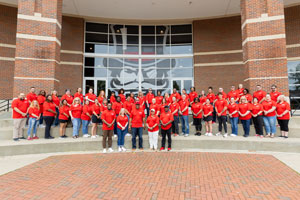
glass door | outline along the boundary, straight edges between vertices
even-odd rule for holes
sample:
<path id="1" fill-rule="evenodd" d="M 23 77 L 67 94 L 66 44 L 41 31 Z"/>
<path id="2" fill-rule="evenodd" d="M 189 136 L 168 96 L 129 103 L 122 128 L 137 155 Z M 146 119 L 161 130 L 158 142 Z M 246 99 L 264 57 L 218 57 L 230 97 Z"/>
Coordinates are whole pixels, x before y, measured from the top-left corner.
<path id="1" fill-rule="evenodd" d="M 187 89 L 186 90 L 188 94 L 190 92 L 190 88 L 191 88 L 193 84 L 193 80 L 191 79 L 173 79 L 172 82 L 172 89 L 175 88 L 181 93 L 182 88 L 183 89 Z"/>
<path id="2" fill-rule="evenodd" d="M 101 90 L 104 90 L 107 95 L 106 79 L 98 79 L 100 78 L 94 79 L 90 79 L 86 78 L 84 81 L 84 92 L 85 92 L 84 94 L 88 93 L 88 92 L 91 87 L 94 91 L 94 92 L 97 96 L 99 95 Z"/>

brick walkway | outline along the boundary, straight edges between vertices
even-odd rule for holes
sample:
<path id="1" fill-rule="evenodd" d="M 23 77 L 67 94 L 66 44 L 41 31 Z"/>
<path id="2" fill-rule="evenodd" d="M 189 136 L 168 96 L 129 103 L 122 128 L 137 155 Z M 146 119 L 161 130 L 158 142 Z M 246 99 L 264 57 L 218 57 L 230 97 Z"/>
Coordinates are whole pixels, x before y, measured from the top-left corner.
<path id="1" fill-rule="evenodd" d="M 272 156 L 265 155 L 243 154 L 201 153 L 182 153 L 170 152 L 168 153 L 146 153 L 98 154 L 55 156 L 45 159 L 0 177 L 0 199 L 98 199 L 198 199 L 280 199 L 284 200 L 300 198 L 300 175 L 292 170 Z"/>

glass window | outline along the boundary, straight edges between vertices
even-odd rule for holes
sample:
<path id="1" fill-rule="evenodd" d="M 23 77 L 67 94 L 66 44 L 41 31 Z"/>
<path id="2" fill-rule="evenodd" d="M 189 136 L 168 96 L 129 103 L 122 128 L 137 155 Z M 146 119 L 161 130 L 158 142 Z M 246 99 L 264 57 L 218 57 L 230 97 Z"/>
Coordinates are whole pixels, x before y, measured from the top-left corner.
<path id="1" fill-rule="evenodd" d="M 180 69 L 176 68 L 177 69 L 172 69 L 172 77 L 193 77 L 193 68 L 184 68 Z"/>
<path id="2" fill-rule="evenodd" d="M 109 53 L 112 54 L 123 54 L 124 53 L 123 50 L 123 46 L 121 45 L 109 45 Z"/>
<path id="3" fill-rule="evenodd" d="M 108 45 L 104 44 L 96 44 L 86 43 L 85 48 L 85 52 L 90 53 L 97 53 L 101 54 L 101 53 L 105 54 L 108 53 Z"/>
<path id="4" fill-rule="evenodd" d="M 290 73 L 288 74 L 289 84 L 300 84 L 300 73 Z"/>
<path id="5" fill-rule="evenodd" d="M 90 88 L 94 89 L 94 80 L 85 80 L 85 91 L 87 94 Z"/>
<path id="6" fill-rule="evenodd" d="M 97 57 L 98 58 L 90 57 L 85 57 L 85 66 L 94 67 L 107 67 L 107 58 L 103 58 Z"/>
<path id="7" fill-rule="evenodd" d="M 152 46 L 142 46 L 142 54 L 147 55 L 155 55 L 155 46 L 154 45 Z"/>
<path id="8" fill-rule="evenodd" d="M 128 45 L 123 48 L 124 50 L 124 54 L 133 55 L 138 55 L 139 53 L 139 46 L 137 45 Z"/>
<path id="9" fill-rule="evenodd" d="M 156 46 L 156 54 L 159 55 L 169 55 L 170 54 L 171 46 L 170 45 L 167 45 L 163 46 Z"/>
<path id="10" fill-rule="evenodd" d="M 92 23 L 88 22 L 87 24 L 86 22 L 86 31 L 94 32 L 98 32 L 107 33 L 108 31 L 108 24 Z"/>
<path id="11" fill-rule="evenodd" d="M 108 77 L 113 77 L 111 78 L 116 77 L 122 77 L 122 74 L 123 68 L 108 68 L 108 75 L 107 73 Z"/>
<path id="12" fill-rule="evenodd" d="M 155 36 L 142 36 L 142 44 L 155 44 Z"/>
<path id="13" fill-rule="evenodd" d="M 85 77 L 107 77 L 107 69 L 105 68 L 85 68 L 84 73 Z"/>
<path id="14" fill-rule="evenodd" d="M 156 26 L 156 34 L 158 35 L 163 34 L 161 35 L 165 34 L 169 34 L 170 32 L 170 26 Z"/>
<path id="15" fill-rule="evenodd" d="M 142 68 L 142 75 L 143 79 L 155 79 L 157 76 L 155 67 L 149 67 L 147 68 Z"/>
<path id="16" fill-rule="evenodd" d="M 171 44 L 170 43 L 170 36 L 169 35 L 166 35 L 162 36 L 156 36 L 156 44 L 161 45 Z"/>
<path id="17" fill-rule="evenodd" d="M 127 28 L 127 34 L 139 34 L 139 26 L 129 25 L 125 25 L 125 28 Z"/>
<path id="18" fill-rule="evenodd" d="M 192 48 L 192 44 L 187 44 L 189 45 L 181 45 L 171 46 L 171 54 L 192 54 L 193 52 Z"/>
<path id="19" fill-rule="evenodd" d="M 131 58 L 133 59 L 124 59 L 124 68 L 138 68 L 139 66 L 139 60 L 135 58 Z"/>
<path id="20" fill-rule="evenodd" d="M 112 44 L 123 44 L 122 35 L 109 35 L 109 43 Z"/>
<path id="21" fill-rule="evenodd" d="M 109 58 L 109 64 L 108 62 L 109 67 L 115 67 L 122 68 L 123 66 L 123 58 Z"/>
<path id="22" fill-rule="evenodd" d="M 169 78 L 170 76 L 170 69 L 157 69 L 157 78 Z"/>
<path id="23" fill-rule="evenodd" d="M 142 26 L 142 34 L 155 34 L 155 26 Z"/>
<path id="24" fill-rule="evenodd" d="M 193 58 L 176 58 L 175 61 L 176 64 L 175 65 L 176 68 L 180 68 L 187 67 L 192 68 L 193 66 Z"/>
<path id="25" fill-rule="evenodd" d="M 108 42 L 108 38 L 107 34 L 102 34 L 90 33 L 86 33 L 86 42 L 91 42 L 102 43 L 106 43 Z"/>
<path id="26" fill-rule="evenodd" d="M 157 68 L 170 68 L 171 60 L 169 59 L 157 59 L 156 62 Z"/>
<path id="27" fill-rule="evenodd" d="M 171 34 L 177 34 L 188 33 L 192 33 L 192 25 L 174 25 L 172 26 L 171 27 Z"/>
<path id="28" fill-rule="evenodd" d="M 172 35 L 171 38 L 171 44 L 183 44 L 192 43 L 192 35 Z"/>
<path id="29" fill-rule="evenodd" d="M 122 25 L 110 24 L 109 28 L 109 32 L 112 33 L 121 34 L 121 29 L 124 28 L 124 25 Z"/>
<path id="30" fill-rule="evenodd" d="M 127 44 L 138 44 L 139 42 L 139 37 L 137 36 L 128 36 L 130 35 L 126 36 L 127 38 Z"/>
<path id="31" fill-rule="evenodd" d="M 289 74 L 291 72 L 299 72 L 300 74 L 300 61 L 290 61 L 287 63 L 288 69 Z"/>

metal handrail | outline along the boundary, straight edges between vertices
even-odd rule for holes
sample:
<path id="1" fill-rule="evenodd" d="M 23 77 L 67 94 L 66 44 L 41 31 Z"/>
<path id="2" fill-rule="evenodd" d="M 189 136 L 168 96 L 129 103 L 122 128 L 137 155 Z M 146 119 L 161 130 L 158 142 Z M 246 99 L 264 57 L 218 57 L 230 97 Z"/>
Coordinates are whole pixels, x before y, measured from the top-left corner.
<path id="1" fill-rule="evenodd" d="M 1 100 L 0 103 L 0 112 L 6 112 L 4 111 L 8 112 L 11 107 L 11 104 L 12 100 L 11 99 L 7 99 L 5 100 Z"/>
<path id="2" fill-rule="evenodd" d="M 296 103 L 295 107 L 296 106 L 294 109 L 291 109 L 291 116 L 295 115 L 295 112 L 300 110 L 300 97 L 290 96 L 290 103 L 291 103 L 293 99 Z"/>

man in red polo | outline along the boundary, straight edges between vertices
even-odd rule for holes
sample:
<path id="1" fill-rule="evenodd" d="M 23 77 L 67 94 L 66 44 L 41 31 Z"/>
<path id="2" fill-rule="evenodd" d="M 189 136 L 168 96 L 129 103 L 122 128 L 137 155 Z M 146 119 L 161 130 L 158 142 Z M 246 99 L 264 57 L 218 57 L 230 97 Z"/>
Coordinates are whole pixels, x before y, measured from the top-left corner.
<path id="1" fill-rule="evenodd" d="M 173 92 L 170 97 L 171 101 L 172 100 L 174 96 L 175 97 L 178 103 L 180 101 L 181 97 L 179 93 L 177 92 L 176 88 L 173 88 Z"/>
<path id="2" fill-rule="evenodd" d="M 194 99 L 197 97 L 198 97 L 198 93 L 195 91 L 195 87 L 192 87 L 190 88 L 191 92 L 189 94 L 190 105 L 192 105 L 194 103 Z"/>
<path id="3" fill-rule="evenodd" d="M 181 118 L 182 129 L 182 133 L 185 137 L 189 136 L 189 117 L 188 119 L 189 112 L 188 107 L 189 109 L 189 102 L 186 98 L 186 95 L 184 94 L 182 95 L 182 99 L 179 103 L 179 114 L 181 115 L 180 119 Z"/>
<path id="4" fill-rule="evenodd" d="M 14 125 L 13 134 L 13 140 L 15 141 L 19 141 L 19 139 L 25 139 L 23 135 L 24 128 L 25 128 L 27 112 L 29 107 L 29 103 L 25 98 L 25 94 L 21 92 L 17 99 L 14 99 L 12 103 L 13 115 L 13 127 Z"/>
<path id="5" fill-rule="evenodd" d="M 169 106 L 166 106 L 164 107 L 165 111 L 160 116 L 161 129 L 162 139 L 162 146 L 160 150 L 164 150 L 165 149 L 166 135 L 168 138 L 168 151 L 172 150 L 171 149 L 171 145 L 172 141 L 171 136 L 171 131 L 172 123 L 174 120 L 173 115 L 169 110 Z"/>
<path id="6" fill-rule="evenodd" d="M 143 127 L 145 130 L 145 125 L 146 123 L 144 109 L 142 108 L 140 108 L 140 103 L 138 100 L 135 104 L 136 107 L 132 111 L 130 115 L 129 128 L 129 130 L 132 129 L 132 150 L 134 151 L 136 148 L 136 137 L 138 134 L 139 140 L 139 149 L 142 150 L 143 150 L 143 136 L 142 138 L 143 131 Z"/>
<path id="7" fill-rule="evenodd" d="M 113 104 L 109 103 L 107 105 L 107 110 L 106 110 L 102 113 L 101 117 L 103 124 L 103 128 L 102 126 L 103 132 L 103 138 L 102 143 L 103 149 L 103 153 L 106 153 L 106 145 L 108 139 L 108 150 L 109 152 L 113 152 L 112 145 L 112 139 L 114 127 L 114 124 L 116 119 L 116 115 L 114 111 L 113 109 L 112 111 L 112 105 Z"/>
<path id="8" fill-rule="evenodd" d="M 177 102 L 176 97 L 173 97 L 172 99 L 172 103 L 170 104 L 170 108 L 172 115 L 173 113 L 174 121 L 172 123 L 172 133 L 175 135 L 173 136 L 178 136 L 179 134 L 179 128 L 178 126 L 179 122 L 179 118 L 178 114 L 179 110 L 179 104 Z"/>
<path id="9" fill-rule="evenodd" d="M 230 101 L 231 100 L 229 99 L 234 98 L 234 101 L 237 102 L 239 101 L 239 97 L 240 97 L 238 90 L 235 89 L 235 86 L 231 86 L 231 90 L 227 95 L 227 99 L 229 103 Z"/>
<path id="10" fill-rule="evenodd" d="M 215 103 L 215 108 L 217 115 L 217 117 L 219 125 L 218 130 L 220 131 L 215 135 L 218 136 L 222 133 L 222 123 L 224 128 L 225 134 L 222 136 L 227 137 L 227 108 L 228 104 L 226 99 L 224 98 L 222 93 L 220 91 L 218 94 L 218 98 Z"/>
<path id="11" fill-rule="evenodd" d="M 149 113 L 150 107 L 152 103 L 152 99 L 155 97 L 153 93 L 152 94 L 152 89 L 150 88 L 149 87 L 148 92 L 146 96 L 146 104 L 147 108 L 146 106 L 147 112 L 147 116 L 149 116 Z"/>
<path id="12" fill-rule="evenodd" d="M 30 90 L 31 91 L 27 94 L 26 98 L 29 103 L 29 105 L 32 101 L 37 100 L 37 96 L 35 92 L 35 87 L 31 87 Z"/>
<path id="13" fill-rule="evenodd" d="M 257 91 L 253 93 L 253 98 L 257 98 L 260 104 L 264 101 L 267 93 L 266 92 L 262 90 L 262 86 L 261 85 L 257 85 Z"/>
<path id="14" fill-rule="evenodd" d="M 112 108 L 114 111 L 116 115 L 117 118 L 120 112 L 121 108 L 123 108 L 123 105 L 121 101 L 121 97 L 119 96 L 116 97 L 116 103 L 115 101 L 112 105 Z M 114 131 L 114 136 L 116 139 L 117 135 L 117 123 L 115 120 Z"/>
<path id="15" fill-rule="evenodd" d="M 271 88 L 272 91 L 270 92 L 271 100 L 275 101 L 273 102 L 278 102 L 278 98 L 281 94 L 281 93 L 277 91 L 277 86 L 276 85 L 272 85 Z"/>

